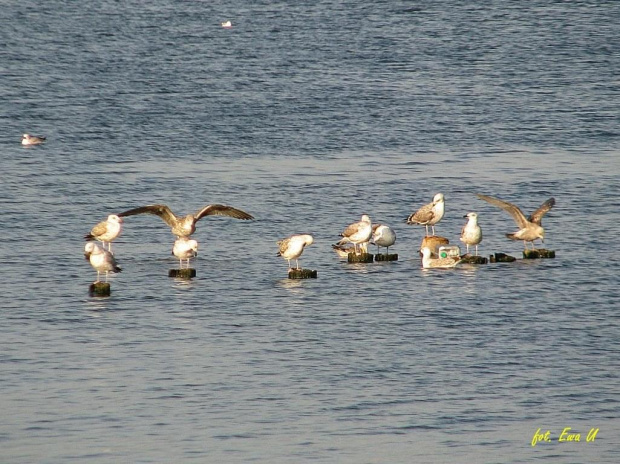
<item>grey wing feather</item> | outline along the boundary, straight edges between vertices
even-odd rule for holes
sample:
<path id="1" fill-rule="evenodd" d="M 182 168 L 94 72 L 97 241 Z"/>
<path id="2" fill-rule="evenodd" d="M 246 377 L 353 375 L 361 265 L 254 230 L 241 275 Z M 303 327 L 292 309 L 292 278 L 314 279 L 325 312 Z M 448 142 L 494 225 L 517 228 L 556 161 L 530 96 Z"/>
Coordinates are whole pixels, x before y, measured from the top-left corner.
<path id="1" fill-rule="evenodd" d="M 515 205 L 511 203 L 501 200 L 497 198 L 480 194 L 476 194 L 479 198 L 503 209 L 509 213 L 513 218 L 517 224 L 521 228 L 525 228 L 528 222 L 525 216 L 519 208 Z"/>
<path id="2" fill-rule="evenodd" d="M 232 217 L 238 219 L 247 220 L 254 219 L 253 216 L 239 209 L 230 206 L 218 204 L 213 204 L 206 206 L 196 213 L 195 217 L 197 221 L 198 220 L 205 216 L 214 215 L 225 216 Z"/>
<path id="3" fill-rule="evenodd" d="M 535 211 L 530 215 L 529 220 L 537 225 L 541 225 L 542 218 L 555 204 L 555 198 L 551 198 L 546 201 Z"/>
<path id="4" fill-rule="evenodd" d="M 123 217 L 141 214 L 151 214 L 159 216 L 163 220 L 172 227 L 176 224 L 177 219 L 168 206 L 159 204 L 157 205 L 149 205 L 128 210 L 118 214 L 119 217 Z"/>
<path id="5" fill-rule="evenodd" d="M 412 222 L 424 225 L 429 222 L 433 218 L 434 214 L 432 208 L 433 204 L 427 204 L 422 207 L 416 212 L 414 214 L 410 215 L 407 222 Z"/>

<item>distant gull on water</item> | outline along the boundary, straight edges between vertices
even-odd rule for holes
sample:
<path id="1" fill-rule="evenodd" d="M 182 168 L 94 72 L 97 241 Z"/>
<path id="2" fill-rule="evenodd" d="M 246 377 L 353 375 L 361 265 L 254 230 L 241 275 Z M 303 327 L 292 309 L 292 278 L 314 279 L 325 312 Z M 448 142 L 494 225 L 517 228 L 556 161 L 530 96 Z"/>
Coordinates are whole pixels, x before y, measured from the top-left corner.
<path id="1" fill-rule="evenodd" d="M 279 248 L 277 255 L 282 257 L 288 261 L 289 269 L 292 269 L 290 264 L 291 260 L 295 259 L 297 265 L 296 269 L 300 269 L 298 259 L 303 252 L 305 247 L 311 245 L 314 240 L 311 234 L 297 234 L 276 242 Z"/>
<path id="2" fill-rule="evenodd" d="M 534 249 L 534 240 L 539 239 L 544 243 L 545 231 L 541 224 L 542 218 L 555 204 L 555 199 L 551 198 L 547 200 L 535 211 L 527 218 L 525 216 L 519 207 L 506 201 L 493 197 L 480 194 L 476 194 L 479 198 L 487 202 L 503 209 L 511 215 L 519 228 L 517 232 L 510 234 L 506 234 L 507 238 L 518 241 L 523 239 L 525 248 L 527 249 L 527 242 L 531 242 L 533 250 Z"/>
<path id="3" fill-rule="evenodd" d="M 221 216 L 226 216 L 244 220 L 254 219 L 254 217 L 243 211 L 226 205 L 216 204 L 211 204 L 204 207 L 195 214 L 189 214 L 183 217 L 176 216 L 167 205 L 160 204 L 156 204 L 136 208 L 122 212 L 117 216 L 124 217 L 140 214 L 150 214 L 158 216 L 171 227 L 171 232 L 178 237 L 190 237 L 195 231 L 197 221 L 206 216 L 216 215 Z"/>
<path id="4" fill-rule="evenodd" d="M 428 236 L 428 226 L 431 226 L 433 237 L 435 233 L 434 225 L 438 223 L 443 218 L 445 209 L 444 195 L 438 192 L 434 197 L 432 202 L 423 206 L 417 211 L 409 216 L 406 222 L 409 224 L 425 225 L 426 229 L 426 236 Z"/>
<path id="5" fill-rule="evenodd" d="M 121 232 L 123 220 L 117 215 L 113 214 L 108 216 L 106 220 L 100 222 L 91 229 L 90 233 L 84 236 L 85 240 L 89 241 L 94 240 L 101 241 L 104 249 L 105 249 L 105 243 L 108 243 L 108 251 L 111 251 L 111 242 L 119 236 Z"/>
<path id="6" fill-rule="evenodd" d="M 183 266 L 183 260 L 186 260 L 187 268 L 189 268 L 190 259 L 196 257 L 198 252 L 198 243 L 196 240 L 185 237 L 180 237 L 175 240 L 172 251 L 172 254 L 178 258 L 179 258 L 179 266 L 182 270 Z"/>
<path id="7" fill-rule="evenodd" d="M 469 246 L 475 246 L 475 253 L 478 257 L 478 245 L 482 239 L 482 231 L 480 227 L 477 222 L 478 215 L 474 212 L 471 212 L 464 216 L 464 218 L 468 218 L 468 222 L 463 226 L 461 233 L 460 240 L 466 244 L 467 249 L 466 253 L 469 254 Z"/>
<path id="8" fill-rule="evenodd" d="M 232 28 L 232 24 L 230 20 L 227 21 L 223 22 L 222 21 L 221 26 L 224 28 Z"/>
<path id="9" fill-rule="evenodd" d="M 422 261 L 423 268 L 453 268 L 462 261 L 460 258 L 449 257 L 443 258 L 432 258 L 431 255 L 432 254 L 431 249 L 427 247 L 423 247 L 421 250 L 422 254 L 423 254 Z"/>
<path id="10" fill-rule="evenodd" d="M 41 144 L 46 141 L 46 137 L 40 136 L 34 136 L 27 134 L 23 134 L 22 137 L 21 143 L 26 146 L 29 145 L 36 145 Z"/>
<path id="11" fill-rule="evenodd" d="M 85 245 L 85 258 L 89 261 L 91 265 L 97 272 L 97 282 L 100 282 L 100 273 L 105 271 L 105 280 L 107 283 L 108 277 L 108 273 L 111 272 L 116 273 L 121 272 L 121 268 L 119 267 L 113 254 L 106 250 L 100 247 L 96 243 L 90 242 Z"/>
<path id="12" fill-rule="evenodd" d="M 347 226 L 341 235 L 343 238 L 335 245 L 343 245 L 347 243 L 353 243 L 356 254 L 359 254 L 358 247 L 361 244 L 369 242 L 372 235 L 372 224 L 369 215 L 363 214 L 360 221 Z"/>

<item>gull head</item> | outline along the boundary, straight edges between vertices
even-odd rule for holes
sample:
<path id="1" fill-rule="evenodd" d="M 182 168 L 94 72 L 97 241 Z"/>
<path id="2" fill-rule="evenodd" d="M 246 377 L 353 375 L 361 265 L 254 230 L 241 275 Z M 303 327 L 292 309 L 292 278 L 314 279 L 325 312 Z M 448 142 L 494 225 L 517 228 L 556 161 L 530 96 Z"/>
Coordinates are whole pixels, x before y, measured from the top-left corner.
<path id="1" fill-rule="evenodd" d="M 123 223 L 123 219 L 117 215 L 115 214 L 111 214 L 113 215 L 109 215 L 107 219 L 108 222 L 117 223 Z"/>
<path id="2" fill-rule="evenodd" d="M 361 218 L 361 222 L 366 222 L 370 223 L 371 222 L 370 218 L 367 214 L 363 214 Z"/>
<path id="3" fill-rule="evenodd" d="M 433 201 L 433 205 L 434 205 L 445 202 L 444 201 L 444 196 L 442 193 L 438 193 L 434 196 Z"/>

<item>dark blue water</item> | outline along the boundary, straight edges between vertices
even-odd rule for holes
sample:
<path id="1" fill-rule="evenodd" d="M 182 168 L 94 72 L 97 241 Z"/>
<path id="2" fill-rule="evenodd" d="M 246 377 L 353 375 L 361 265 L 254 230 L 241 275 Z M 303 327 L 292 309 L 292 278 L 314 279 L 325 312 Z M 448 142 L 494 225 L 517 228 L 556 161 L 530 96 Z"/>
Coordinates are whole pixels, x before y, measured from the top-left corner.
<path id="1" fill-rule="evenodd" d="M 620 158 L 620 27 L 618 2 L 385 2 L 155 2 L 7 2 L 0 9 L 0 182 L 0 306 L 0 461 L 9 463 L 124 462 L 264 462 L 385 463 L 510 462 L 615 463 L 620 452 L 620 291 L 618 285 Z M 528 214 L 553 195 L 558 204 L 542 221 L 556 259 L 423 271 L 417 254 L 424 228 L 404 225 L 404 219 L 439 191 L 446 196 L 446 214 L 436 230 L 456 245 L 466 212 L 478 211 L 484 236 L 480 253 L 504 252 L 520 257 L 522 244 L 503 237 L 516 226 L 507 213 L 475 198 L 477 192 L 514 201 Z M 183 215 L 210 203 L 228 203 L 256 216 L 251 223 L 211 216 L 198 222 L 197 277 L 190 281 L 170 279 L 167 271 L 178 266 L 170 252 L 174 238 L 161 220 L 152 216 L 130 216 L 113 248 L 123 272 L 112 277 L 110 298 L 89 298 L 88 289 L 96 274 L 83 258 L 83 235 L 107 215 L 150 203 L 164 203 Z M 341 231 L 363 213 L 396 229 L 398 262 L 349 265 L 330 250 Z M 301 265 L 319 271 L 317 280 L 290 281 L 274 242 L 293 233 L 312 233 L 316 242 L 302 254 Z M 44 146 L 22 148 L 19 137 L 25 132 L 49 137 Z M 550 442 L 531 443 L 537 429 L 550 432 Z M 580 442 L 559 441 L 562 431 L 580 434 Z M 219 26 L 231 19 L 232 30 Z"/>

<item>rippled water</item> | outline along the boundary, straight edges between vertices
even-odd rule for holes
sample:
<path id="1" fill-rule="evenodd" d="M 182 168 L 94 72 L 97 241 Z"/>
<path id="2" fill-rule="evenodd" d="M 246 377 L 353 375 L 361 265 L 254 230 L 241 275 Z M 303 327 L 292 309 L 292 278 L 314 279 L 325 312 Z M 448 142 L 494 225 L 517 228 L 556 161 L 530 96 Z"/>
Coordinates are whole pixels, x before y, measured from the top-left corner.
<path id="1" fill-rule="evenodd" d="M 52 2 L 10 2 L 2 7 L 0 178 L 1 223 L 0 452 L 1 462 L 324 462 L 363 463 L 520 462 L 615 463 L 620 452 L 620 339 L 618 261 L 620 168 L 618 2 L 436 2 L 395 1 L 317 2 L 96 2 Z M 479 191 L 516 202 L 528 214 L 553 195 L 558 205 L 544 218 L 548 246 L 558 258 L 429 272 L 421 269 L 417 253 L 424 229 L 405 225 L 403 219 L 441 190 L 448 208 L 436 231 L 457 244 L 464 213 L 478 211 L 484 236 L 480 252 L 520 255 L 523 245 L 503 238 L 516 227 L 508 214 L 474 197 Z M 124 271 L 113 277 L 110 298 L 90 298 L 87 289 L 96 274 L 82 257 L 83 235 L 108 214 L 159 201 L 179 213 L 193 212 L 208 203 L 229 203 L 257 216 L 251 223 L 210 216 L 198 223 L 197 279 L 185 281 L 168 278 L 173 237 L 158 217 L 130 216 L 113 248 Z M 364 213 L 396 228 L 398 262 L 350 265 L 330 250 L 343 228 Z M 287 280 L 285 261 L 276 256 L 275 239 L 302 232 L 314 234 L 315 242 L 301 257 L 302 266 L 318 270 L 318 280 Z M 47 145 L 27 149 L 18 144 L 23 132 L 47 135 Z M 582 435 L 579 443 L 557 440 L 565 426 Z M 551 441 L 530 445 L 537 429 L 551 432 Z M 585 442 L 589 430 L 599 429 L 593 441 Z M 233 29 L 219 27 L 228 18 Z"/>

